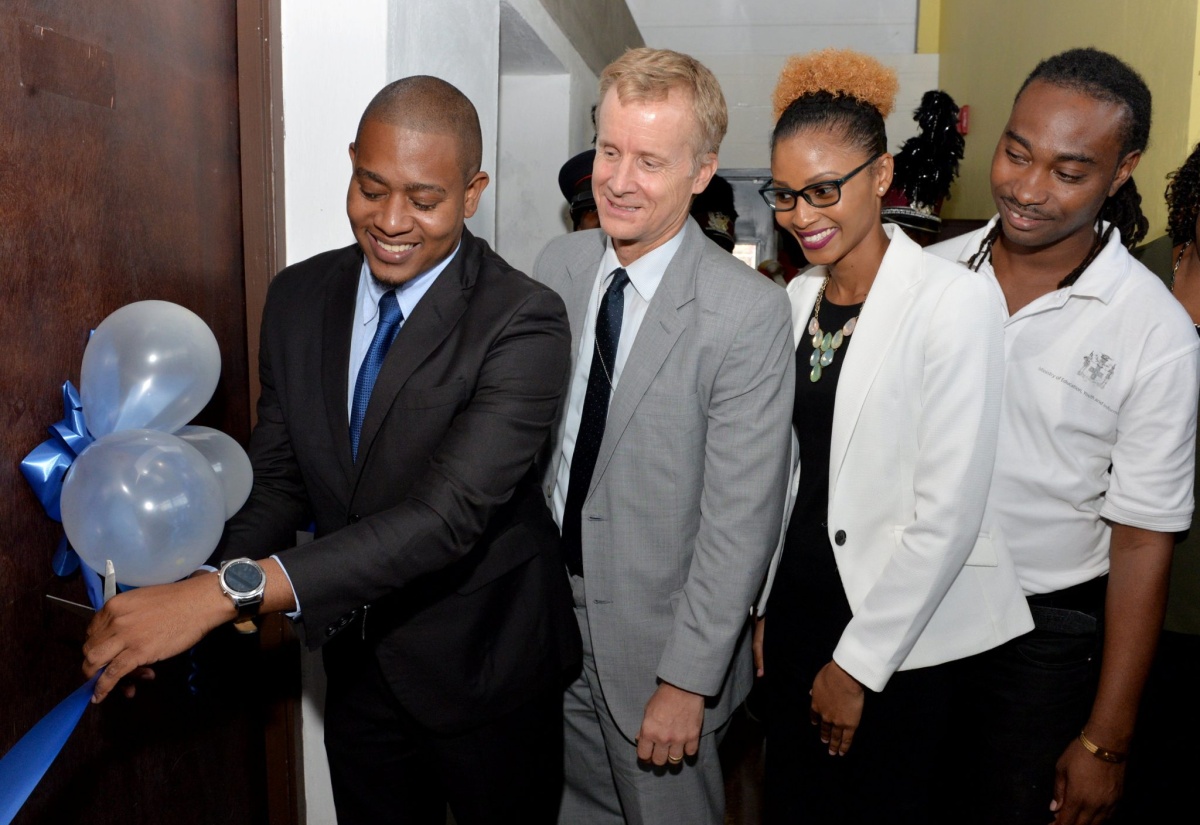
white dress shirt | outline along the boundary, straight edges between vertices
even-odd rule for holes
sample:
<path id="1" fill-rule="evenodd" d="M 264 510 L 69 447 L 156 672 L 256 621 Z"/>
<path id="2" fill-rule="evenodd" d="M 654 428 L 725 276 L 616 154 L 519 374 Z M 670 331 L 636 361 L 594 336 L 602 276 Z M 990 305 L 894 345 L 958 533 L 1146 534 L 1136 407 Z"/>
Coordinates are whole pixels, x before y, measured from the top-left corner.
<path id="1" fill-rule="evenodd" d="M 605 252 L 597 271 L 581 334 L 575 369 L 571 380 L 569 400 L 560 448 L 561 454 L 553 497 L 553 516 L 561 529 L 570 478 L 570 467 L 582 414 L 595 344 L 595 328 L 601 296 L 610 283 L 613 272 L 622 267 L 608 238 Z M 668 265 L 681 246 L 690 221 L 675 236 L 624 268 L 631 282 L 625 289 L 621 331 L 611 378 L 611 388 L 614 393 L 641 324 Z"/>
<path id="2" fill-rule="evenodd" d="M 361 268 L 352 333 L 348 373 L 347 404 L 348 415 L 352 415 L 353 398 L 358 374 L 377 329 L 379 313 L 379 301 L 387 291 L 394 289 L 403 319 L 407 319 L 420 300 L 456 255 L 461 245 L 461 240 L 452 253 L 431 269 L 396 287 L 381 283 L 372 274 L 365 256 Z"/>
<path id="3" fill-rule="evenodd" d="M 408 319 L 418 303 L 459 251 L 461 244 L 461 238 L 453 252 L 432 268 L 400 286 L 392 287 L 381 283 L 372 275 L 366 256 L 361 265 L 352 332 L 347 385 L 347 414 L 352 417 L 353 398 L 358 374 L 377 329 L 379 314 L 379 301 L 387 291 L 394 289 L 404 320 Z M 301 614 L 300 604 L 285 565 L 279 555 L 272 555 L 287 579 L 296 603 L 296 609 L 286 614 L 292 620 L 298 619 Z"/>

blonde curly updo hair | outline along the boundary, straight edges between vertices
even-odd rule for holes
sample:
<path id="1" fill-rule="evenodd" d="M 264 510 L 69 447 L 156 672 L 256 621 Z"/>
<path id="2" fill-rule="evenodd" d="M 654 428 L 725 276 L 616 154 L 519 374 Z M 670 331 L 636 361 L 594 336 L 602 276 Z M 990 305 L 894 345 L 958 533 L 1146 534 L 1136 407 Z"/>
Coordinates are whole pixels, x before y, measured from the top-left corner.
<path id="1" fill-rule="evenodd" d="M 771 142 L 772 151 L 779 141 L 806 130 L 819 127 L 834 131 L 869 154 L 881 154 L 887 151 L 884 119 L 892 111 L 899 84 L 895 72 L 872 57 L 855 51 L 830 48 L 789 58 L 782 71 L 773 98 L 776 123 Z"/>
<path id="2" fill-rule="evenodd" d="M 872 57 L 855 51 L 829 48 L 804 55 L 795 55 L 789 58 L 780 75 L 773 97 L 774 113 L 776 121 L 792 102 L 806 95 L 822 92 L 853 98 L 874 107 L 884 119 L 892 112 L 899 84 L 895 72 Z"/>

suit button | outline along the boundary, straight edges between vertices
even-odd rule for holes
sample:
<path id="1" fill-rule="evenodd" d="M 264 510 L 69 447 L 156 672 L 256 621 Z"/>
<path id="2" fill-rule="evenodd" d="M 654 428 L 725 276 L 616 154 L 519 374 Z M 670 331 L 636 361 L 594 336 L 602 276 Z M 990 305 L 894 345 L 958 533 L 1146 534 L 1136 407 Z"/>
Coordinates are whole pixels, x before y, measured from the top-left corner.
<path id="1" fill-rule="evenodd" d="M 351 524 L 359 522 L 362 518 L 360 514 L 353 514 L 349 516 L 348 521 Z"/>
<path id="2" fill-rule="evenodd" d="M 839 546 L 843 546 L 846 541 L 846 534 L 844 530 L 838 530 L 835 534 L 834 539 L 835 543 Z"/>

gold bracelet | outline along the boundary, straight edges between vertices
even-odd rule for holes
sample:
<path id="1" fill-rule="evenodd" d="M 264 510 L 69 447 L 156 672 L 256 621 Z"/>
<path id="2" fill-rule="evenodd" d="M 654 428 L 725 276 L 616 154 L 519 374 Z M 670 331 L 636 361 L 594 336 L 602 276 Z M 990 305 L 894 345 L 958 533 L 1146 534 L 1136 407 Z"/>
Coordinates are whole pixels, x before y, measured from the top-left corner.
<path id="1" fill-rule="evenodd" d="M 1106 749 L 1097 745 L 1088 739 L 1085 732 L 1081 731 L 1078 738 L 1081 744 L 1093 755 L 1097 758 L 1103 761 L 1116 764 L 1124 762 L 1127 757 L 1126 753 L 1118 752 Z"/>

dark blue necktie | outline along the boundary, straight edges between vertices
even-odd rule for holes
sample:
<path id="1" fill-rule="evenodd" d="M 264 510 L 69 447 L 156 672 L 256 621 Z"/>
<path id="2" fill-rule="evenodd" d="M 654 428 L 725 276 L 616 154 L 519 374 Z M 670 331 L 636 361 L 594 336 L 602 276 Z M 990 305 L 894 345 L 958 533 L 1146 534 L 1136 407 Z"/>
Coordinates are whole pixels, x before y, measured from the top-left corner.
<path id="1" fill-rule="evenodd" d="M 404 319 L 403 313 L 399 307 L 394 290 L 389 290 L 379 300 L 379 317 L 376 332 L 360 368 L 355 385 L 350 423 L 350 435 L 353 458 L 356 460 L 363 421 L 373 388 L 388 350 L 395 338 Z"/>
<path id="2" fill-rule="evenodd" d="M 624 268 L 617 268 L 612 274 L 612 280 L 602 299 L 596 321 L 595 342 L 583 408 L 571 461 L 568 492 L 564 508 L 562 528 L 562 548 L 565 564 L 571 573 L 582 577 L 581 509 L 589 488 L 605 429 L 623 313 L 623 290 L 630 280 Z"/>

